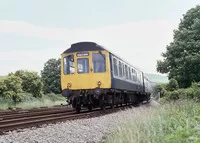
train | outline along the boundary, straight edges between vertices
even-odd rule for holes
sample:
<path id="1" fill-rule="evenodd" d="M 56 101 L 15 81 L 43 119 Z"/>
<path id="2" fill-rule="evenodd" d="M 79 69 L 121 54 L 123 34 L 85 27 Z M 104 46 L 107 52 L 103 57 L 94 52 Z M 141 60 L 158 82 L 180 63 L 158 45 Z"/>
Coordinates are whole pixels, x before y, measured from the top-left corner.
<path id="1" fill-rule="evenodd" d="M 66 49 L 61 55 L 61 85 L 62 95 L 67 98 L 68 105 L 71 105 L 74 110 L 79 113 L 81 110 L 86 108 L 90 111 L 95 108 L 100 108 L 104 110 L 108 107 L 113 108 L 124 105 L 137 105 L 144 101 L 150 102 L 151 97 L 152 89 L 150 80 L 148 79 L 142 71 L 136 68 L 118 56 L 101 45 L 94 42 L 83 41 L 71 44 L 70 48 Z"/>

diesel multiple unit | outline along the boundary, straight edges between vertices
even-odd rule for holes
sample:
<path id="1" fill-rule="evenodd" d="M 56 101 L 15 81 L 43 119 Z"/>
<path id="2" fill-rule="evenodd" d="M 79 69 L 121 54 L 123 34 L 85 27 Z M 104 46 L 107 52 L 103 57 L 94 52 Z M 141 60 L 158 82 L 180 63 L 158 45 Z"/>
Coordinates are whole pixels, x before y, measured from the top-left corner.
<path id="1" fill-rule="evenodd" d="M 143 72 L 134 67 L 122 59 L 118 56 L 107 50 L 103 47 L 93 42 L 81 42 L 72 44 L 70 48 L 64 51 L 61 56 L 61 84 L 62 92 L 63 96 L 67 97 L 68 101 L 77 112 L 80 112 L 81 108 L 87 108 L 90 110 L 97 107 L 104 109 L 108 106 L 112 107 L 124 104 L 137 104 L 141 102 L 150 100 L 150 96 L 152 91 L 150 82 L 145 76 Z"/>

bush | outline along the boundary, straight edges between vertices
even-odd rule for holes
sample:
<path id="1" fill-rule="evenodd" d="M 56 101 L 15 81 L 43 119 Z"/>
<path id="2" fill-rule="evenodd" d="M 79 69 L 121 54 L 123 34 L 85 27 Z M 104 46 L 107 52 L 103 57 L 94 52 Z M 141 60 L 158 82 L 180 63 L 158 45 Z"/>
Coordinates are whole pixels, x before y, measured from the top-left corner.
<path id="1" fill-rule="evenodd" d="M 18 77 L 13 75 L 8 76 L 5 80 L 4 78 L 3 83 L 5 87 L 4 86 L 4 91 L 2 92 L 8 91 L 12 91 L 16 94 L 22 92 L 22 82 L 21 78 Z"/>
<path id="2" fill-rule="evenodd" d="M 196 101 L 200 101 L 200 92 L 199 83 L 193 83 L 191 87 L 183 89 L 173 90 L 175 91 L 166 91 L 164 95 L 165 96 L 162 100 L 163 103 L 165 100 L 168 101 L 172 101 L 180 99 L 183 100 L 188 99 L 192 99 Z"/>
<path id="3" fill-rule="evenodd" d="M 179 99 L 180 92 L 176 91 L 170 91 L 172 92 L 168 92 L 167 98 L 169 99 L 167 100 L 173 100 L 174 101 Z"/>
<path id="4" fill-rule="evenodd" d="M 160 93 L 160 97 L 164 97 L 166 93 L 166 88 L 167 84 L 158 84 L 154 86 L 153 89 L 153 95 L 155 96 L 159 93 Z"/>
<path id="5" fill-rule="evenodd" d="M 43 88 L 43 84 L 41 80 L 41 79 L 37 73 L 38 72 L 23 71 L 25 70 L 19 70 L 15 72 L 14 75 L 22 79 L 22 88 L 24 92 L 30 93 L 35 97 L 42 97 L 43 93 L 42 92 Z M 13 73 L 8 74 L 11 75 L 13 75 Z"/>
<path id="6" fill-rule="evenodd" d="M 6 87 L 4 83 L 4 80 L 0 79 L 0 97 L 3 97 L 3 92 L 5 92 Z"/>
<path id="7" fill-rule="evenodd" d="M 177 80 L 176 80 L 172 78 L 172 80 L 171 78 L 168 85 L 167 83 L 166 89 L 169 91 L 173 91 L 178 89 L 179 88 Z"/>

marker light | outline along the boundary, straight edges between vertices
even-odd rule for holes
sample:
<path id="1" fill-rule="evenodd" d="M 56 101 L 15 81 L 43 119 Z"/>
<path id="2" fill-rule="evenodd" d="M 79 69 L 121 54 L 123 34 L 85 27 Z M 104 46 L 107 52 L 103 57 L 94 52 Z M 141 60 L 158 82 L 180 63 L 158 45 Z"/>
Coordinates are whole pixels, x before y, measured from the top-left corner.
<path id="1" fill-rule="evenodd" d="M 98 81 L 98 86 L 102 85 L 101 84 L 101 81 Z"/>
<path id="2" fill-rule="evenodd" d="M 73 84 L 69 83 L 68 82 L 67 87 L 71 87 L 71 85 Z"/>

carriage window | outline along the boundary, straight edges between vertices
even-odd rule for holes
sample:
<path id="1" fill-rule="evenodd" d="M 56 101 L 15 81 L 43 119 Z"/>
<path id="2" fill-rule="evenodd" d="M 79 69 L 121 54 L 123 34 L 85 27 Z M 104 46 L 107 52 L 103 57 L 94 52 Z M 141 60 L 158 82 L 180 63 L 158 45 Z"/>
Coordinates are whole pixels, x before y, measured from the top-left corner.
<path id="1" fill-rule="evenodd" d="M 118 76 L 118 72 L 117 61 L 114 57 L 113 59 L 114 69 L 114 75 L 117 76 Z"/>
<path id="2" fill-rule="evenodd" d="M 128 73 L 129 71 L 129 79 L 130 81 L 132 77 L 131 76 L 131 70 L 129 66 L 128 70 L 129 68 Z"/>
<path id="3" fill-rule="evenodd" d="M 84 73 L 89 73 L 89 62 L 88 58 L 81 58 L 77 59 L 77 71 L 79 74 Z"/>
<path id="4" fill-rule="evenodd" d="M 123 76 L 122 69 L 123 71 L 122 67 L 122 64 L 119 60 L 119 76 L 122 77 Z"/>
<path id="5" fill-rule="evenodd" d="M 136 80 L 134 81 L 138 81 L 138 79 L 137 72 L 136 71 L 135 76 Z"/>
<path id="6" fill-rule="evenodd" d="M 64 57 L 64 74 L 74 74 L 75 70 L 74 63 L 74 55 L 69 55 L 66 57 Z"/>
<path id="7" fill-rule="evenodd" d="M 125 66 L 125 76 L 127 80 L 128 78 L 128 69 L 126 64 Z"/>
<path id="8" fill-rule="evenodd" d="M 106 58 L 104 54 L 94 53 L 92 54 L 93 68 L 93 69 L 95 73 L 104 72 L 106 71 L 106 59 L 105 61 Z"/>
<path id="9" fill-rule="evenodd" d="M 132 70 L 132 75 L 133 73 L 132 77 L 133 79 L 131 80 L 136 81 L 138 80 L 135 78 L 137 78 L 136 75 L 137 77 L 136 72 L 133 68 Z"/>
<path id="10" fill-rule="evenodd" d="M 132 68 L 132 81 L 134 81 L 134 70 Z"/>
<path id="11" fill-rule="evenodd" d="M 132 68 L 133 77 L 133 81 L 137 81 L 137 72 L 133 69 Z"/>
<path id="12" fill-rule="evenodd" d="M 125 74 L 124 69 L 124 64 L 122 62 L 122 76 L 126 75 Z"/>

